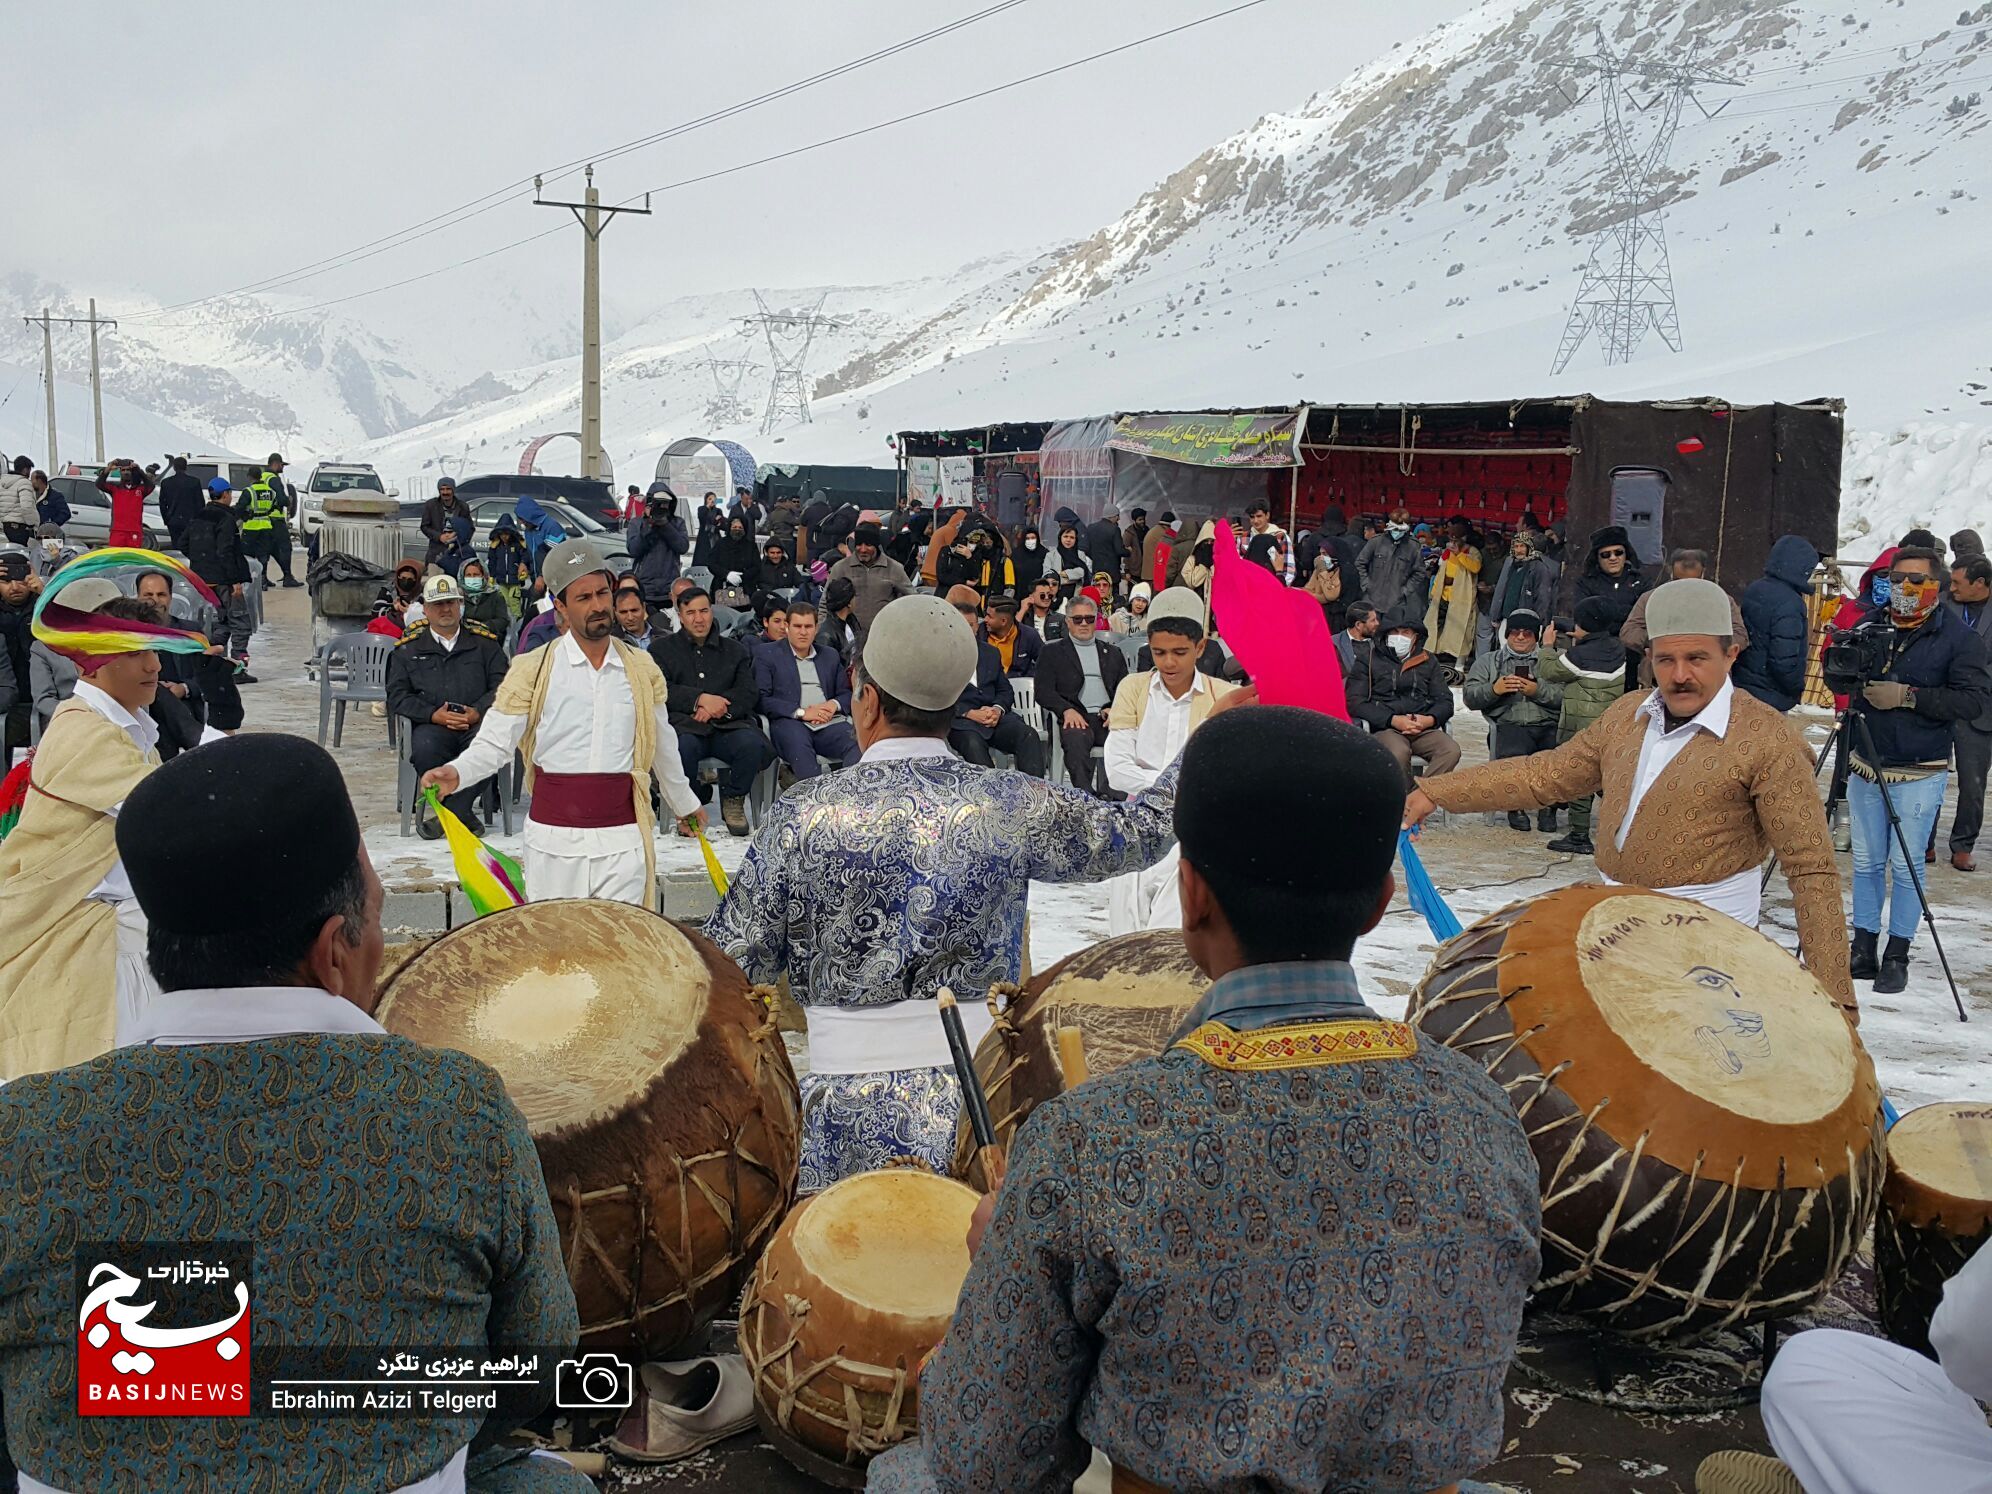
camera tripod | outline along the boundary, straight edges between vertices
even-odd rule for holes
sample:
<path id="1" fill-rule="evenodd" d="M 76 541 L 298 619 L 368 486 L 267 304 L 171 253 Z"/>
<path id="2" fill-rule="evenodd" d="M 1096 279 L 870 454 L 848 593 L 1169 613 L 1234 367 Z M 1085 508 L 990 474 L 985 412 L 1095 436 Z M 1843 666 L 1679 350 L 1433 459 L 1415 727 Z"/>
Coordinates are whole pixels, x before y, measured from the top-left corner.
<path id="1" fill-rule="evenodd" d="M 1909 846 L 1885 779 L 1877 765 L 1875 783 L 1880 793 L 1895 841 L 1903 853 L 1909 872 L 1909 878 L 1950 989 L 1960 1022 L 1968 1022 L 1968 1017 L 1941 942 L 1933 912 L 1924 891 L 1921 870 L 1921 850 Z M 1879 760 L 1865 716 L 1849 707 L 1838 716 L 1833 729 L 1815 761 L 1814 780 L 1844 735 L 1850 745 L 1861 751 L 1871 766 Z M 1775 854 L 1764 869 L 1762 888 L 1767 889 L 1776 861 Z"/>

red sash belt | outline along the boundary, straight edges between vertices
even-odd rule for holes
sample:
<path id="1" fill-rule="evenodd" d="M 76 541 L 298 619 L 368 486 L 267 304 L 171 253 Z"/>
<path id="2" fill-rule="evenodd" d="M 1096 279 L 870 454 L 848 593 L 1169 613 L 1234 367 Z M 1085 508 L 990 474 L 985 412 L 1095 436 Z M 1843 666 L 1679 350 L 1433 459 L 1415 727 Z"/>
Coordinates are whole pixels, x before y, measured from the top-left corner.
<path id="1" fill-rule="evenodd" d="M 529 818 L 544 825 L 588 829 L 615 827 L 637 823 L 631 776 L 628 772 L 564 774 L 540 769 L 535 776 Z"/>

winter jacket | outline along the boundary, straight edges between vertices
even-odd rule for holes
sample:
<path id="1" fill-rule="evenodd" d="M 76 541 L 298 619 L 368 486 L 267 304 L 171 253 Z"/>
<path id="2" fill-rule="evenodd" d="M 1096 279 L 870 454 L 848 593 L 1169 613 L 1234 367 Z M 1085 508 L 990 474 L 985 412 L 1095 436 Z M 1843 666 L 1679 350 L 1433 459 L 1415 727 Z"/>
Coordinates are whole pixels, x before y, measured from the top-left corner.
<path id="1" fill-rule="evenodd" d="M 1087 526 L 1081 536 L 1081 546 L 1091 559 L 1096 572 L 1105 571 L 1112 576 L 1116 585 L 1121 582 L 1126 564 L 1125 544 L 1120 528 L 1112 519 L 1102 518 Z"/>
<path id="2" fill-rule="evenodd" d="M 1034 549 L 1025 545 L 1021 536 L 1012 556 L 1012 561 L 1019 595 L 1027 593 L 1043 573 L 1048 560 L 1048 552 L 1036 530 L 1026 531 L 1039 540 Z"/>
<path id="3" fill-rule="evenodd" d="M 995 647 L 979 641 L 976 672 L 957 701 L 951 729 L 974 734 L 987 740 L 995 728 L 969 719 L 967 712 L 995 705 L 1007 713 L 1014 710 L 1014 693 Z"/>
<path id="4" fill-rule="evenodd" d="M 1554 724 L 1559 720 L 1563 698 L 1561 685 L 1542 677 L 1543 662 L 1554 654 L 1541 650 L 1529 655 L 1516 654 L 1504 643 L 1480 656 L 1469 671 L 1462 692 L 1466 707 L 1480 712 L 1493 724 L 1519 726 Z M 1516 673 L 1516 664 L 1522 660 L 1532 661 L 1537 671 L 1537 692 L 1533 697 L 1521 691 L 1497 695 L 1492 686 L 1502 675 Z"/>
<path id="5" fill-rule="evenodd" d="M 1517 562 L 1511 552 L 1503 561 L 1489 600 L 1488 619 L 1497 635 L 1504 631 L 1505 617 L 1514 610 L 1527 609 L 1546 619 L 1555 616 L 1557 568 L 1553 562 L 1539 555 L 1532 555 L 1525 561 Z"/>
<path id="6" fill-rule="evenodd" d="M 56 652 L 39 640 L 35 640 L 29 650 L 30 682 L 34 712 L 43 730 L 61 702 L 72 697 L 80 675 L 79 667 L 68 658 Z"/>
<path id="7" fill-rule="evenodd" d="M 1619 526 L 1605 526 L 1593 532 L 1584 569 L 1576 582 L 1574 601 L 1579 602 L 1594 596 L 1602 598 L 1607 606 L 1607 619 L 1601 631 L 1618 632 L 1627 620 L 1638 597 L 1651 588 L 1633 552 L 1626 530 Z M 1616 577 L 1605 573 L 1596 552 L 1607 546 L 1623 546 L 1629 556 L 1624 567 Z"/>
<path id="8" fill-rule="evenodd" d="M 424 506 L 420 523 L 420 532 L 429 541 L 425 555 L 425 564 L 436 563 L 447 546 L 449 518 L 460 514 L 468 519 L 469 511 L 461 499 L 456 499 L 446 510 L 440 495 L 427 501 Z"/>
<path id="9" fill-rule="evenodd" d="M 502 643 L 509 637 L 512 621 L 510 609 L 502 592 L 488 580 L 485 588 L 474 595 L 466 592 L 462 615 L 464 623 L 475 623 Z"/>
<path id="10" fill-rule="evenodd" d="M 1422 548 L 1416 537 L 1410 533 L 1400 540 L 1392 540 L 1387 531 L 1367 541 L 1357 556 L 1357 570 L 1362 579 L 1365 596 L 1388 617 L 1413 608 L 1422 616 L 1427 601 L 1428 579 L 1422 566 Z"/>
<path id="11" fill-rule="evenodd" d="M 696 513 L 697 532 L 692 563 L 694 567 L 703 567 L 710 570 L 713 552 L 726 530 L 726 517 L 724 509 L 715 501 L 708 506 L 702 502 Z"/>
<path id="12" fill-rule="evenodd" d="M 9 472 L 0 475 L 0 522 L 25 525 L 32 529 L 40 520 L 31 482 L 28 476 Z"/>
<path id="13" fill-rule="evenodd" d="M 532 572 L 537 575 L 547 550 L 565 540 L 567 536 L 563 525 L 531 495 L 520 496 L 514 508 L 514 513 L 525 540 Z M 427 534 L 427 511 L 425 507 L 424 533 Z"/>
<path id="14" fill-rule="evenodd" d="M 1392 718 L 1399 715 L 1426 715 L 1433 718 L 1436 730 L 1444 730 L 1453 715 L 1454 702 L 1435 658 L 1420 649 L 1400 664 L 1393 654 L 1378 641 L 1353 647 L 1353 661 L 1345 680 L 1346 703 L 1352 716 L 1367 725 L 1372 732 L 1389 729 Z"/>
<path id="15" fill-rule="evenodd" d="M 1558 742 L 1566 742 L 1590 725 L 1624 694 L 1623 683 L 1624 663 L 1622 645 L 1609 633 L 1586 634 L 1561 655 L 1552 650 L 1539 650 L 1538 680 L 1557 686 L 1562 700 L 1558 721 Z"/>
<path id="16" fill-rule="evenodd" d="M 689 543 L 684 525 L 674 517 L 652 519 L 647 514 L 629 524 L 626 536 L 637 582 L 646 602 L 653 606 L 662 605 L 669 597 L 671 584 L 679 577 L 682 557 Z"/>
<path id="17" fill-rule="evenodd" d="M 1746 587 L 1739 606 L 1750 640 L 1731 673 L 1736 685 L 1778 711 L 1790 711 L 1802 698 L 1805 683 L 1813 571 L 1820 558 L 1815 547 L 1799 535 L 1784 535 L 1773 544 L 1763 576 Z"/>
<path id="18" fill-rule="evenodd" d="M 1096 569 L 1091 556 L 1079 544 L 1069 548 L 1061 543 L 1055 546 L 1045 571 L 1057 577 L 1060 583 L 1060 598 L 1068 601 L 1080 587 L 1090 585 Z"/>
<path id="19" fill-rule="evenodd" d="M 737 537 L 729 532 L 723 536 L 715 547 L 712 564 L 715 585 L 720 588 L 729 585 L 729 578 L 737 572 L 740 577 L 739 586 L 751 596 L 759 589 L 762 564 L 758 548 L 751 532 Z"/>
<path id="20" fill-rule="evenodd" d="M 55 524 L 59 527 L 66 526 L 73 516 L 71 508 L 58 489 L 51 485 L 43 490 L 37 500 L 38 522 Z M 197 496 L 196 505 L 201 500 Z"/>
<path id="21" fill-rule="evenodd" d="M 251 579 L 249 566 L 243 550 L 237 516 L 229 504 L 211 501 L 191 518 L 185 537 L 185 548 L 191 570 L 212 586 L 246 584 Z"/>
<path id="22" fill-rule="evenodd" d="M 672 726 L 681 733 L 702 737 L 715 731 L 755 727 L 761 697 L 752 656 L 739 640 L 723 637 L 716 626 L 702 643 L 684 631 L 653 639 L 649 651 L 665 679 L 667 708 Z M 714 721 L 696 721 L 697 697 L 703 693 L 722 697 L 728 701 L 728 713 Z"/>
<path id="23" fill-rule="evenodd" d="M 163 479 L 158 486 L 158 503 L 163 521 L 174 544 L 181 545 L 188 526 L 207 500 L 204 488 L 197 478 L 188 473 L 175 473 Z"/>
<path id="24" fill-rule="evenodd" d="M 1835 690 L 1851 692 L 1849 710 L 1865 720 L 1881 762 L 1870 765 L 1884 769 L 1921 763 L 1946 764 L 1952 747 L 1951 722 L 1977 720 L 1992 701 L 1992 687 L 1988 687 L 1986 645 L 1958 614 L 1939 606 L 1920 627 L 1910 630 L 1894 628 L 1886 608 L 1870 609 L 1861 622 L 1889 630 L 1892 647 L 1889 663 L 1878 678 L 1915 687 L 1915 706 L 1883 711 L 1870 705 L 1851 679 L 1828 676 Z M 1868 761 L 1861 733 L 1856 729 L 1851 742 L 1853 757 Z"/>
<path id="25" fill-rule="evenodd" d="M 868 631 L 877 615 L 892 599 L 912 593 L 913 585 L 906 572 L 900 565 L 881 554 L 868 565 L 853 553 L 831 567 L 827 580 L 848 579 L 854 588 L 852 610 L 862 632 Z"/>
<path id="26" fill-rule="evenodd" d="M 4 717 L 28 694 L 31 678 L 30 650 L 32 642 L 31 617 L 36 598 L 30 595 L 25 605 L 15 608 L 0 602 L 0 717 Z"/>
<path id="27" fill-rule="evenodd" d="M 519 587 L 530 574 L 531 567 L 529 553 L 523 541 L 510 538 L 498 539 L 498 532 L 494 531 L 493 542 L 487 550 L 487 569 L 495 584 L 505 587 Z"/>
<path id="28" fill-rule="evenodd" d="M 1006 674 L 1011 678 L 1035 678 L 1044 645 L 1042 637 L 1032 626 L 1019 622 L 1011 638 Z M 1001 657 L 1002 650 L 996 641 L 988 637 L 985 631 L 983 638 Z"/>
<path id="29" fill-rule="evenodd" d="M 418 726 L 430 723 L 435 711 L 451 703 L 467 705 L 481 713 L 489 711 L 508 669 L 501 641 L 476 625 L 462 625 L 452 647 L 446 648 L 424 623 L 411 626 L 389 656 L 385 682 L 387 710 Z"/>

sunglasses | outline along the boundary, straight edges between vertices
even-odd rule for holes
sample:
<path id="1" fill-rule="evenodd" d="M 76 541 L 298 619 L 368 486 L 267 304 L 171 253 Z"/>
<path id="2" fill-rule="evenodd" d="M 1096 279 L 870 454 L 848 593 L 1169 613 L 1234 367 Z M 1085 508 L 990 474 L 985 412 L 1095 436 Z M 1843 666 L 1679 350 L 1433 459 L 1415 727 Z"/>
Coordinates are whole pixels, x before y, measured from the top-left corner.
<path id="1" fill-rule="evenodd" d="M 1598 551 L 1599 559 L 1626 558 L 1627 552 L 1621 548 L 1607 548 Z"/>
<path id="2" fill-rule="evenodd" d="M 1097 619 L 1097 615 L 1093 613 L 1070 613 L 1067 619 L 1069 624 L 1075 626 L 1093 626 Z"/>

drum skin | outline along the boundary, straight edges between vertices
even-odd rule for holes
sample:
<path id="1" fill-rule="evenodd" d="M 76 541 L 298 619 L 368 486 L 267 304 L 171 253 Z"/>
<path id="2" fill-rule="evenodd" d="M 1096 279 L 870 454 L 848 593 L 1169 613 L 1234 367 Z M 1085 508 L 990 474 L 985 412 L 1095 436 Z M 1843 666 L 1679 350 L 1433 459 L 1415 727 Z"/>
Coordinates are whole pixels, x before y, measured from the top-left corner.
<path id="1" fill-rule="evenodd" d="M 739 1336 L 764 1426 L 838 1464 L 856 1468 L 916 1431 L 918 1372 L 926 1356 L 945 1334 L 969 1264 L 966 1231 L 980 1195 L 962 1183 L 909 1167 L 858 1174 L 800 1202 L 777 1231 L 757 1265 L 743 1306 Z"/>
<path id="2" fill-rule="evenodd" d="M 388 1030 L 434 1046 L 459 1048 L 497 1068 L 533 1133 L 580 1317 L 582 1347 L 663 1359 L 698 1336 L 714 1316 L 734 1302 L 750 1267 L 793 1201 L 799 1163 L 798 1086 L 785 1046 L 739 968 L 699 933 L 630 904 L 574 900 L 531 904 L 487 916 L 446 935 L 402 966 L 384 986 L 375 1016 Z"/>
<path id="3" fill-rule="evenodd" d="M 1875 1223 L 1874 1261 L 1881 1322 L 1890 1339 L 1905 1347 L 1935 1357 L 1928 1330 L 1946 1284 L 1992 1237 L 1992 1105 L 1946 1103 L 1922 1106 L 1903 1115 L 1889 1134 L 1889 1154 L 1881 1208 Z"/>
<path id="4" fill-rule="evenodd" d="M 1541 1168 L 1543 1272 L 1534 1290 L 1536 1307 L 1586 1315 L 1629 1337 L 1681 1339 L 1799 1311 L 1822 1298 L 1852 1257 L 1876 1210 L 1884 1156 L 1882 1120 L 1872 1063 L 1818 984 L 1796 961 L 1761 935 L 1694 903 L 1631 887 L 1573 886 L 1489 916 L 1443 946 L 1409 1006 L 1418 1030 L 1477 1060 L 1511 1097 Z"/>
<path id="5" fill-rule="evenodd" d="M 1189 959 L 1179 930 L 1150 930 L 1111 938 L 1069 955 L 1030 980 L 977 1045 L 973 1060 L 986 1097 L 997 1144 L 1007 1149 L 1032 1109 L 1067 1088 L 1057 1043 L 1059 1025 L 1078 1026 L 1083 1033 L 1088 1076 L 1106 1074 L 1135 1059 L 1160 1054 L 1210 981 Z M 970 1172 L 974 1143 L 965 1111 L 958 1125 L 952 1176 L 980 1183 Z"/>

